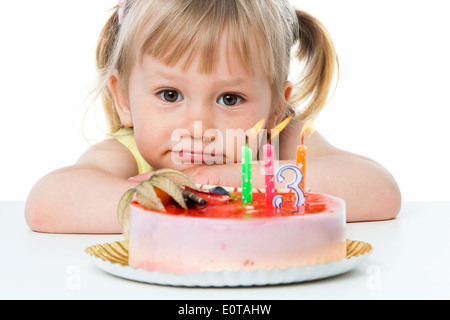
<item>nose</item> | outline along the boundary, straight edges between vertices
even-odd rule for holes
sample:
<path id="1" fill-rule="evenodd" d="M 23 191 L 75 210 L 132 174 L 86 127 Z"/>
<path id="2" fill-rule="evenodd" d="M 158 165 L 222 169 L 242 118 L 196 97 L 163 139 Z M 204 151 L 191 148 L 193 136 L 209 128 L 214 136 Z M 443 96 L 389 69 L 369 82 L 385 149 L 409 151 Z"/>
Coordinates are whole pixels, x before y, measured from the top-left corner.
<path id="1" fill-rule="evenodd" d="M 191 138 L 197 140 L 210 141 L 214 141 L 216 137 L 214 124 L 215 122 L 215 116 L 212 110 L 212 106 L 205 102 L 192 102 L 187 106 L 185 114 L 184 127 L 190 134 Z"/>

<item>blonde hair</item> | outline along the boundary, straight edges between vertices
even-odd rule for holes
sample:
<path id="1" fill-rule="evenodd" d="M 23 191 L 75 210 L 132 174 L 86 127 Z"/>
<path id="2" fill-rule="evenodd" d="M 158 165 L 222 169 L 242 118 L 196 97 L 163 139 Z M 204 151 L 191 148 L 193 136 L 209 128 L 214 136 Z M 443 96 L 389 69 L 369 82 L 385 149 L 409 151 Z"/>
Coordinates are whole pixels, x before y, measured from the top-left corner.
<path id="1" fill-rule="evenodd" d="M 307 13 L 294 9 L 287 0 L 128 0 L 122 24 L 119 24 L 118 6 L 113 8 L 113 13 L 102 30 L 97 47 L 97 64 L 99 75 L 98 87 L 111 133 L 115 132 L 123 126 L 116 111 L 108 83 L 111 76 L 117 70 L 126 88 L 131 71 L 135 63 L 147 54 L 171 66 L 184 59 L 184 67 L 188 67 L 194 55 L 200 53 L 202 62 L 201 71 L 207 73 L 213 71 L 218 49 L 219 36 L 225 31 L 229 45 L 227 52 L 236 54 L 242 65 L 250 75 L 257 67 L 265 72 L 271 85 L 273 95 L 272 108 L 273 114 L 280 114 L 279 107 L 283 105 L 284 97 L 283 87 L 289 75 L 292 49 L 297 44 L 295 56 L 303 66 L 284 117 L 296 112 L 296 117 L 302 120 L 315 118 L 326 103 L 332 85 L 337 64 L 337 57 L 333 44 L 327 31 L 319 21 Z M 301 112 L 294 109 L 302 107 Z"/>

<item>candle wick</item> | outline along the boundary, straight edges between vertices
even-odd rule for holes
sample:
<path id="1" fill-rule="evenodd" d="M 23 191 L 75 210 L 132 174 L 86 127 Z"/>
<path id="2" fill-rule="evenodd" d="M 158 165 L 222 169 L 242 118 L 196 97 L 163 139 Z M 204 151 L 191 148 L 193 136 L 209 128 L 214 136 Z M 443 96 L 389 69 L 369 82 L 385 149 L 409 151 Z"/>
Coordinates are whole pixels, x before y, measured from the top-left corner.
<path id="1" fill-rule="evenodd" d="M 248 148 L 249 143 L 249 139 L 248 135 L 246 135 L 245 140 L 246 145 Z"/>

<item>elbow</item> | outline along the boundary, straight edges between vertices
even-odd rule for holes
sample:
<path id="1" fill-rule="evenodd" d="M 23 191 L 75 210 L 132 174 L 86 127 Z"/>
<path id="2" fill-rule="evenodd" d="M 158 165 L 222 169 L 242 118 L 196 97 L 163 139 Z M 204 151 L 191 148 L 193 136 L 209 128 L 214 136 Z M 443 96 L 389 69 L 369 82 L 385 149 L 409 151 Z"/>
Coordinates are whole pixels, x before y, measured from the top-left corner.
<path id="1" fill-rule="evenodd" d="M 42 229 L 44 220 L 41 213 L 42 212 L 44 211 L 40 210 L 39 209 L 39 205 L 32 199 L 27 199 L 26 205 L 25 208 L 25 220 L 29 228 L 33 231 L 39 231 Z"/>
<path id="2" fill-rule="evenodd" d="M 49 212 L 46 204 L 38 198 L 30 194 L 27 200 L 25 208 L 25 220 L 28 226 L 32 231 L 39 232 L 43 232 L 47 233 L 52 232 L 52 227 L 51 222 L 52 220 L 48 213 Z"/>
<path id="3" fill-rule="evenodd" d="M 373 210 L 369 213 L 368 220 L 376 221 L 389 220 L 395 219 L 398 215 L 401 209 L 402 201 L 401 193 L 396 183 L 391 184 L 393 185 L 388 186 L 381 191 L 375 201 Z"/>
<path id="4" fill-rule="evenodd" d="M 389 206 L 390 212 L 389 210 L 390 215 L 390 219 L 393 219 L 397 217 L 400 212 L 402 204 L 402 199 L 401 192 L 397 183 L 394 184 L 396 185 L 392 188 L 390 197 L 389 198 L 390 203 L 389 201 L 390 208 Z"/>
<path id="5" fill-rule="evenodd" d="M 359 194 L 357 204 L 352 206 L 349 205 L 350 209 L 347 216 L 347 221 L 350 222 L 376 221 L 391 220 L 396 218 L 401 210 L 402 200 L 401 192 L 397 183 L 393 177 L 389 174 L 385 174 L 383 178 L 371 180 L 374 182 L 370 187 L 370 192 L 365 192 L 365 194 Z"/>
<path id="6" fill-rule="evenodd" d="M 57 197 L 52 195 L 54 194 L 53 189 L 49 189 L 46 182 L 49 177 L 45 177 L 37 182 L 31 191 L 26 201 L 24 213 L 26 223 L 31 230 L 36 232 L 51 233 L 57 232 L 56 228 L 57 224 L 55 220 L 58 209 L 56 205 Z"/>

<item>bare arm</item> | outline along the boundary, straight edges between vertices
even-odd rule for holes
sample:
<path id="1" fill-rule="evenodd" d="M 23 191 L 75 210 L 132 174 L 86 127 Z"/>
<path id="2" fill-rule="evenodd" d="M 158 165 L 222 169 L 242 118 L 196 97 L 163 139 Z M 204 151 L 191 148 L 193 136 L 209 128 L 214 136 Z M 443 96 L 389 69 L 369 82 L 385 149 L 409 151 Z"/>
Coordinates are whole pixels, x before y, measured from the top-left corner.
<path id="1" fill-rule="evenodd" d="M 386 169 L 374 161 L 351 154 L 340 154 L 330 155 L 326 157 L 315 158 L 309 159 L 308 163 L 306 183 L 312 192 L 330 194 L 341 198 L 346 201 L 347 209 L 347 221 L 361 221 L 384 220 L 395 218 L 400 210 L 401 204 L 401 196 L 396 182 Z"/>
<path id="2" fill-rule="evenodd" d="M 343 198 L 347 204 L 347 221 L 363 221 L 392 219 L 396 217 L 401 207 L 401 194 L 398 186 L 394 178 L 383 166 L 368 158 L 338 149 L 326 141 L 317 131 L 312 136 L 305 139 L 305 143 L 308 147 L 308 156 L 306 184 L 314 192 L 329 194 Z M 299 133 L 303 124 L 299 121 L 293 121 L 291 126 L 281 141 L 280 154 L 280 159 L 295 159 L 295 146 L 300 143 Z"/>
<path id="3" fill-rule="evenodd" d="M 130 183 L 126 179 L 137 174 L 136 163 L 129 151 L 115 140 L 106 140 L 92 147 L 83 154 L 75 165 L 57 170 L 46 175 L 34 186 L 27 200 L 25 211 L 26 220 L 31 229 L 38 232 L 61 233 L 120 233 L 121 229 L 118 223 L 116 213 L 118 201 L 125 191 L 135 186 L 135 183 Z"/>
<path id="4" fill-rule="evenodd" d="M 383 220 L 395 218 L 400 210 L 401 202 L 401 195 L 397 183 L 389 172 L 382 166 L 370 159 L 338 149 L 327 142 L 318 132 L 305 139 L 305 143 L 308 147 L 308 157 L 306 173 L 306 186 L 312 192 L 333 195 L 345 199 L 347 206 L 347 221 L 360 221 Z M 198 167 L 192 168 L 187 171 L 197 183 L 217 185 L 226 185 L 237 187 L 241 187 L 241 164 L 228 164 L 219 166 Z M 300 144 L 300 131 L 303 124 L 299 121 L 293 121 L 280 138 L 280 157 L 279 166 L 290 163 L 294 165 L 296 157 L 296 146 Z M 253 186 L 258 187 L 264 187 L 264 176 L 260 174 L 263 164 L 259 162 L 253 164 Z"/>

